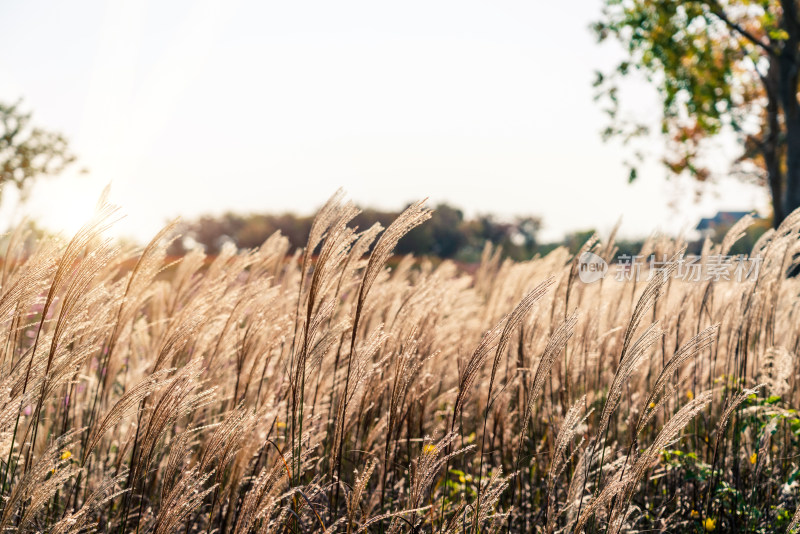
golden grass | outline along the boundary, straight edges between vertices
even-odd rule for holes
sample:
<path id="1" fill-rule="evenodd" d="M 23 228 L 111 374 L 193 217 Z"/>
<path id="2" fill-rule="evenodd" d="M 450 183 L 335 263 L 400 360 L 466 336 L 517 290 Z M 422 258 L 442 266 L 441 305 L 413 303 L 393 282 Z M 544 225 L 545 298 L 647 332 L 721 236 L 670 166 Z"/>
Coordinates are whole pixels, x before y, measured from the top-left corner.
<path id="1" fill-rule="evenodd" d="M 799 282 L 784 275 L 799 247 L 800 212 L 760 241 L 753 252 L 764 258 L 758 275 L 740 282 L 706 280 L 690 283 L 658 275 L 647 281 L 581 283 L 576 259 L 563 248 L 529 262 L 502 261 L 498 251 L 487 250 L 473 275 L 450 263 L 404 258 L 390 270 L 386 265 L 400 237 L 430 216 L 422 202 L 411 205 L 388 229 L 349 227 L 358 210 L 338 193 L 318 213 L 305 250 L 292 252 L 285 237 L 273 235 L 259 249 L 239 251 L 229 246 L 215 259 L 194 250 L 165 272 L 174 225 L 169 225 L 143 250 L 123 250 L 101 236 L 116 214 L 104 201 L 93 220 L 68 242 L 32 242 L 22 229 L 8 236 L 0 283 L 0 529 L 9 531 L 102 532 L 542 532 L 705 531 L 771 532 L 796 527 L 800 463 L 798 328 Z M 642 253 L 676 258 L 686 247 L 674 239 L 652 238 Z M 704 260 L 728 252 L 747 222 L 736 225 L 721 245 L 706 244 Z M 609 260 L 614 254 L 613 240 L 591 239 L 583 248 Z"/>

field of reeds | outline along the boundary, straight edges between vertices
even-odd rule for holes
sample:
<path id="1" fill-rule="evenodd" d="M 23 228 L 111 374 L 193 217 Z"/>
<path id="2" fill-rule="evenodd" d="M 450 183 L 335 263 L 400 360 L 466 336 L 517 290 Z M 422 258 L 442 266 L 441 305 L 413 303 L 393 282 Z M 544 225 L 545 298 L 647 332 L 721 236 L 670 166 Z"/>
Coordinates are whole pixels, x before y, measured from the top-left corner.
<path id="1" fill-rule="evenodd" d="M 391 256 L 398 239 L 429 216 L 422 203 L 413 204 L 386 229 L 349 227 L 357 209 L 338 193 L 318 213 L 305 248 L 296 252 L 277 234 L 255 250 L 237 251 L 231 244 L 213 259 L 196 250 L 172 263 L 165 255 L 174 233 L 169 225 L 141 250 L 120 248 L 103 234 L 117 213 L 102 201 L 94 218 L 69 241 L 32 241 L 22 229 L 5 237 L 0 287 L 0 530 L 24 532 L 340 532 L 344 533 L 591 532 L 786 532 L 798 523 L 800 444 L 798 333 L 800 281 L 785 275 L 799 246 L 800 212 L 758 242 L 752 254 L 764 258 L 757 275 L 742 281 L 677 282 L 669 268 L 639 281 L 581 283 L 576 258 L 564 248 L 522 264 L 502 260 L 499 251 L 488 250 L 472 275 L 450 263 Z M 675 258 L 685 247 L 676 240 L 653 238 L 641 253 Z M 719 245 L 705 244 L 704 258 L 727 253 L 748 222 L 744 220 Z M 615 251 L 612 237 L 588 242 L 582 248 L 610 261 Z"/>

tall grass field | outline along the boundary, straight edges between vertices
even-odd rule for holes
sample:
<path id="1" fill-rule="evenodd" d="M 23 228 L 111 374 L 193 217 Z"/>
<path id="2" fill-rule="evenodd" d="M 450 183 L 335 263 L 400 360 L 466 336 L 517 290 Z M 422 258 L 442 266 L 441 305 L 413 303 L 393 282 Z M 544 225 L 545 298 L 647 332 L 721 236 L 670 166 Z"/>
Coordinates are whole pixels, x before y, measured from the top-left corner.
<path id="1" fill-rule="evenodd" d="M 476 270 L 422 258 L 392 256 L 399 239 L 431 215 L 422 202 L 410 205 L 389 227 L 354 228 L 350 221 L 359 211 L 338 192 L 319 210 L 304 249 L 291 251 L 287 239 L 276 233 L 254 251 L 227 246 L 213 259 L 197 249 L 178 259 L 166 257 L 175 229 L 170 224 L 142 249 L 131 250 L 104 236 L 118 213 L 102 200 L 93 219 L 70 240 L 32 239 L 22 228 L 3 237 L 0 277 L 0 531 L 9 532 L 83 533 L 294 533 L 683 532 L 790 532 L 800 523 L 800 358 L 800 280 L 787 275 L 800 248 L 800 211 L 760 239 L 749 256 L 760 260 L 759 269 L 741 280 L 718 277 L 679 279 L 677 259 L 637 276 L 583 281 L 580 258 L 588 252 L 612 264 L 615 238 L 589 240 L 575 256 L 563 248 L 527 262 L 510 262 L 488 247 Z M 641 256 L 679 259 L 687 247 L 679 239 L 653 238 L 645 243 Z M 727 255 L 750 221 L 744 219 L 719 244 L 705 243 L 700 267 Z"/>

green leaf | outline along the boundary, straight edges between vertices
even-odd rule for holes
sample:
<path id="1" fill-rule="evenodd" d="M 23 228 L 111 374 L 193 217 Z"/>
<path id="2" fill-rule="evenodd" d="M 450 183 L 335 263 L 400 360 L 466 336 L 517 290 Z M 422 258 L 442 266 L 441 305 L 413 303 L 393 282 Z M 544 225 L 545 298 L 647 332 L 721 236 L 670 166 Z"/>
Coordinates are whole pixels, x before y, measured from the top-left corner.
<path id="1" fill-rule="evenodd" d="M 770 39 L 778 41 L 783 41 L 788 39 L 789 35 L 787 31 L 783 29 L 774 29 L 769 31 L 769 35 Z"/>

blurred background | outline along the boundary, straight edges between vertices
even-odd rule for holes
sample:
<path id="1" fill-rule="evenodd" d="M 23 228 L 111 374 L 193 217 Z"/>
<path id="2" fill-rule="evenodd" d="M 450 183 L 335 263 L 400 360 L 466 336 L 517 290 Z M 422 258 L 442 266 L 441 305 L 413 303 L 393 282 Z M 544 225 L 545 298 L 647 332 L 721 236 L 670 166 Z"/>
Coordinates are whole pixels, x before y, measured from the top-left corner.
<path id="1" fill-rule="evenodd" d="M 566 5 L 559 2 L 145 2 L 4 2 L 0 7 L 4 30 L 0 35 L 0 136 L 0 226 L 7 228 L 27 216 L 42 232 L 74 232 L 88 217 L 105 184 L 111 183 L 111 199 L 126 215 L 114 231 L 129 241 L 145 242 L 167 221 L 180 215 L 185 235 L 173 252 L 200 245 L 212 254 L 229 240 L 242 247 L 256 246 L 278 228 L 301 247 L 313 212 L 340 186 L 364 211 L 358 224 L 389 220 L 409 202 L 426 197 L 438 213 L 432 221 L 408 236 L 398 251 L 476 261 L 486 241 L 502 245 L 508 256 L 523 259 L 563 243 L 575 249 L 594 231 L 608 234 L 618 221 L 623 253 L 654 232 L 716 238 L 741 215 L 755 210 L 762 218 L 755 231 L 763 231 L 799 204 L 800 176 L 793 147 L 796 109 L 782 89 L 798 82 L 781 75 L 780 65 L 798 46 L 783 29 L 779 2 L 666 2 L 579 0 Z"/>

